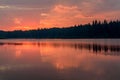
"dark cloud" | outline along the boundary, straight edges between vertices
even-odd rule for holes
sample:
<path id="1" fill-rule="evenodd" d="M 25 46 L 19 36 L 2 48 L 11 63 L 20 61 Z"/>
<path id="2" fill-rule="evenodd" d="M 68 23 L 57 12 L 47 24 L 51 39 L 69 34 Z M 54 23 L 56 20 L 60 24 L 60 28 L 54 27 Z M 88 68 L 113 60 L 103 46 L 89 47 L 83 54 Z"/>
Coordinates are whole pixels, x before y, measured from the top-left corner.
<path id="1" fill-rule="evenodd" d="M 0 3 L 2 5 L 13 5 L 18 6 L 31 7 L 49 7 L 55 4 L 56 2 L 56 0 L 1 0 Z"/>
<path id="2" fill-rule="evenodd" d="M 104 0 L 101 4 L 97 4 L 95 7 L 95 10 L 93 10 L 97 12 L 101 12 L 114 11 L 120 11 L 120 4 L 119 6 L 120 0 Z"/>

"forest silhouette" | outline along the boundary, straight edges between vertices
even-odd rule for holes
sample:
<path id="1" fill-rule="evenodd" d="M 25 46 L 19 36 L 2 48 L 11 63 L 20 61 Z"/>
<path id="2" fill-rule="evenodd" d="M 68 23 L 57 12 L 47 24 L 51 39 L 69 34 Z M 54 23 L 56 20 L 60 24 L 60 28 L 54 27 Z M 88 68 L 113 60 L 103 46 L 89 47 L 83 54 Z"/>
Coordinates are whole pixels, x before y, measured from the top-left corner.
<path id="1" fill-rule="evenodd" d="M 91 23 L 90 23 L 83 25 L 76 25 L 64 28 L 51 28 L 47 29 L 49 28 L 40 29 L 28 30 L 24 31 L 20 30 L 8 31 L 2 31 L 1 29 L 0 34 L 0 39 L 18 38 L 31 38 L 29 39 L 33 38 L 37 39 L 38 37 L 38 39 L 45 38 L 43 39 L 49 38 L 53 38 L 51 39 L 58 38 L 68 39 L 83 38 L 120 38 L 120 22 L 119 20 L 113 21 L 109 21 L 109 22 L 106 20 L 103 21 L 103 22 L 95 20 Z"/>

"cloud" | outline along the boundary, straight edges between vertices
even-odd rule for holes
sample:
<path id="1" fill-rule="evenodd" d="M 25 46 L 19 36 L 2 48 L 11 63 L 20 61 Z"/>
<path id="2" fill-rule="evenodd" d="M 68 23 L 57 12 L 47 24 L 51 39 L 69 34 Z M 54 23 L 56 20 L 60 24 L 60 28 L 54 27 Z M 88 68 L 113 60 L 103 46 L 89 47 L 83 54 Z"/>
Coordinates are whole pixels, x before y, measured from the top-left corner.
<path id="1" fill-rule="evenodd" d="M 33 29 L 34 27 L 34 29 L 38 27 L 39 26 L 40 16 L 39 16 L 41 12 L 41 9 L 40 11 L 38 10 L 18 10 L 14 9 L 16 10 L 1 10 L 0 13 L 0 20 L 1 24 L 0 25 L 0 29 L 9 30 L 14 30 L 17 26 L 17 29 L 21 29 L 26 26 L 30 27 L 30 29 Z"/>
<path id="2" fill-rule="evenodd" d="M 0 5 L 0 9 L 9 10 L 43 10 L 47 8 L 40 8 L 30 7 L 26 7 L 16 6 L 6 5 L 2 5 L 1 7 Z"/>
<path id="3" fill-rule="evenodd" d="M 11 8 L 8 6 L 0 6 L 0 9 Z"/>
<path id="4" fill-rule="evenodd" d="M 110 20 L 116 19 L 120 19 L 119 13 L 120 13 L 120 11 L 119 11 L 116 9 L 114 8 L 117 8 L 113 6 L 112 8 L 109 3 L 108 5 L 107 4 L 107 2 L 103 0 L 92 0 L 90 1 L 86 0 L 84 1 L 80 1 L 82 2 L 78 4 L 82 6 L 75 5 L 71 6 L 72 5 L 66 5 L 58 4 L 53 7 L 47 14 L 50 14 L 48 15 L 43 18 L 42 18 L 41 22 L 41 26 L 45 27 L 46 26 L 50 27 L 63 26 L 61 27 L 69 26 L 77 24 L 83 24 L 91 22 L 91 21 L 96 19 L 101 20 L 107 19 Z M 103 7 L 103 6 L 105 7 L 105 5 L 111 7 L 109 8 L 111 8 L 111 10 L 107 8 L 104 8 Z M 102 8 L 105 9 L 103 11 Z M 110 3 L 112 2 L 108 2 Z"/>
<path id="5" fill-rule="evenodd" d="M 95 14 L 94 17 L 95 19 L 104 20 L 102 19 L 111 20 L 115 20 L 120 19 L 120 14 L 119 16 L 120 12 L 120 11 L 110 11 L 106 12 L 103 12 Z"/>
<path id="6" fill-rule="evenodd" d="M 14 23 L 17 24 L 21 24 L 21 20 L 23 19 L 15 18 L 14 19 Z"/>
<path id="7" fill-rule="evenodd" d="M 44 7 L 43 8 L 52 6 L 53 5 L 56 3 L 56 0 L 1 0 L 0 3 L 0 5 L 12 5 L 17 6 L 30 7 L 42 7 L 40 8 Z"/>
<path id="8" fill-rule="evenodd" d="M 4 29 L 4 30 L 8 29 L 8 30 L 12 28 L 13 30 L 16 26 L 20 26 L 20 28 L 21 30 L 23 26 L 27 26 L 31 28 L 52 27 L 60 27 L 69 26 L 77 24 L 84 24 L 90 22 L 95 19 L 104 20 L 102 19 L 107 19 L 111 20 L 116 19 L 120 19 L 120 15 L 119 17 L 120 11 L 120 4 L 119 6 L 120 0 L 0 0 L 0 20 L 1 24 L 0 25 L 0 29 Z"/>
<path id="9" fill-rule="evenodd" d="M 59 4 L 60 5 L 56 5 L 49 11 L 51 12 L 46 13 L 47 15 L 42 18 L 40 22 L 40 26 L 43 27 L 47 26 L 48 27 L 62 27 L 74 25 L 83 22 L 81 23 L 85 23 L 84 19 L 91 18 L 87 16 L 86 16 L 83 14 L 82 13 L 80 9 L 78 8 L 80 7 L 74 6 L 67 6 Z"/>

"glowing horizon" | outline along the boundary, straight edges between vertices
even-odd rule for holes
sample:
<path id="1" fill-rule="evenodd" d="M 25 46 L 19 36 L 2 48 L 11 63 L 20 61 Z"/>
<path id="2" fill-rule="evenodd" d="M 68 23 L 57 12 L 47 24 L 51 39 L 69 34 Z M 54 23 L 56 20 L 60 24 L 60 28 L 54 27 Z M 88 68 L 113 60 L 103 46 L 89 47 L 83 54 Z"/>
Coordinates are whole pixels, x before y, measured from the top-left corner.
<path id="1" fill-rule="evenodd" d="M 92 1 L 86 0 L 56 0 L 58 1 L 54 0 L 16 0 L 0 0 L 0 30 L 10 31 L 13 30 L 26 30 L 42 28 L 62 27 L 67 27 L 79 24 L 84 24 L 92 22 L 94 20 L 101 20 L 101 21 L 105 19 L 108 20 L 115 20 L 120 19 L 120 4 L 119 6 L 120 0 L 90 0 Z"/>

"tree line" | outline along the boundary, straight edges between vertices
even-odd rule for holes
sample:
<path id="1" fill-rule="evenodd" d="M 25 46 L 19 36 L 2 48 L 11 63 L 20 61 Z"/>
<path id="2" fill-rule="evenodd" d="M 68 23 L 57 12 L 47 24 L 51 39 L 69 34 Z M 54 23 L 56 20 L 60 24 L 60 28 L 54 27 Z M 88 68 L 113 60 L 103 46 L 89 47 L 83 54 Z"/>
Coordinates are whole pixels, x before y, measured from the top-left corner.
<path id="1" fill-rule="evenodd" d="M 40 29 L 28 30 L 24 31 L 20 30 L 10 31 L 2 31 L 1 29 L 0 34 L 0 39 L 19 38 L 36 38 L 34 39 L 39 38 L 37 39 L 46 38 L 65 38 L 69 39 L 68 38 L 72 39 L 73 37 L 73 39 L 76 38 L 120 38 L 120 22 L 119 20 L 113 21 L 109 21 L 109 22 L 106 20 L 103 21 L 103 22 L 95 20 L 91 23 L 90 23 L 83 25 L 76 25 L 65 28 L 52 28 L 46 29 L 48 28 Z"/>

